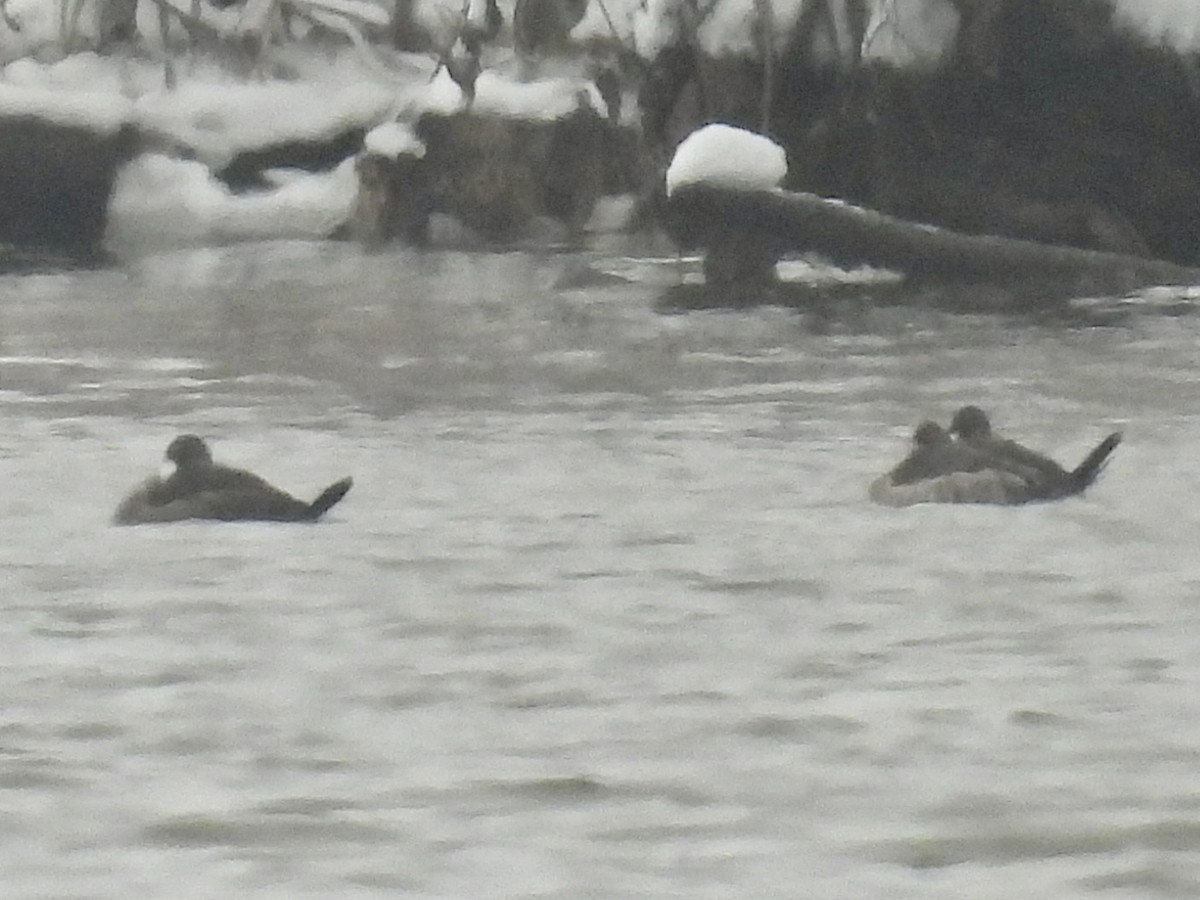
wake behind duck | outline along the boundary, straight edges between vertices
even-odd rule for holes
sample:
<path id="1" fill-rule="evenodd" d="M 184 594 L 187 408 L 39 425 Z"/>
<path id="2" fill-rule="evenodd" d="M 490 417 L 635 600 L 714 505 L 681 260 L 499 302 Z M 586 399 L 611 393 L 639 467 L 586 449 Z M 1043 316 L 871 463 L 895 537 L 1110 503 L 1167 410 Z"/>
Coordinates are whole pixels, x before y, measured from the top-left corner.
<path id="1" fill-rule="evenodd" d="M 133 490 L 119 505 L 113 517 L 114 524 L 127 525 L 173 522 L 191 519 L 236 521 L 314 522 L 344 497 L 354 482 L 348 477 L 329 485 L 312 503 L 299 500 L 250 472 L 214 463 L 207 444 L 197 435 L 187 434 L 175 438 L 167 448 L 166 458 L 175 464 L 175 471 L 167 478 L 151 477 Z"/>
<path id="2" fill-rule="evenodd" d="M 1012 505 L 1061 499 L 1081 494 L 1094 482 L 1123 438 L 1118 431 L 1107 436 L 1071 471 L 1052 460 L 1013 441 L 993 436 L 987 415 L 977 407 L 967 405 L 956 413 L 948 431 L 933 421 L 922 422 L 915 431 L 911 453 L 891 471 L 873 480 L 867 493 L 874 502 L 890 506 L 905 506 L 921 503 L 977 503 Z"/>

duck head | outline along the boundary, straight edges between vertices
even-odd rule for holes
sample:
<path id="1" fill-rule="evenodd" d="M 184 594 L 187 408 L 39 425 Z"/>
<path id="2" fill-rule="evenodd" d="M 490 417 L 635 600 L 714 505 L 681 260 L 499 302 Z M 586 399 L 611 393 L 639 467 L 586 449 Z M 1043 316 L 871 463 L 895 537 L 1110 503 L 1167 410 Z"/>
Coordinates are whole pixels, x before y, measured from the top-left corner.
<path id="1" fill-rule="evenodd" d="M 180 468 L 202 464 L 211 463 L 212 457 L 206 444 L 199 436 L 192 434 L 185 434 L 175 438 L 169 445 L 166 451 L 166 458 Z"/>
<path id="2" fill-rule="evenodd" d="M 969 405 L 961 408 L 955 413 L 952 419 L 949 431 L 965 440 L 990 437 L 991 433 L 990 423 L 987 416 L 979 407 Z"/>
<path id="3" fill-rule="evenodd" d="M 920 423 L 914 432 L 913 441 L 914 448 L 929 447 L 944 443 L 949 440 L 950 436 L 940 424 L 927 420 Z"/>

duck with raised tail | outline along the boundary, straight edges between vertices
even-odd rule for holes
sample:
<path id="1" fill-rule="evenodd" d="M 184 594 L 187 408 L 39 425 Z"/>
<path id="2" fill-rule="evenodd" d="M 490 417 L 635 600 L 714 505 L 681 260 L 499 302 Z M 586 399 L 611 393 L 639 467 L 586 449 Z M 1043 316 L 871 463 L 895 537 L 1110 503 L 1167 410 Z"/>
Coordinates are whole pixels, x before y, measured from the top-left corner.
<path id="1" fill-rule="evenodd" d="M 344 497 L 353 484 L 352 478 L 346 477 L 327 487 L 315 500 L 308 502 L 296 498 L 248 471 L 215 463 L 206 442 L 195 434 L 185 434 L 175 438 L 167 448 L 166 457 L 176 468 L 167 478 L 152 477 L 133 490 L 120 504 L 113 517 L 114 524 L 125 525 L 172 522 L 193 519 L 233 521 L 314 522 Z"/>
<path id="2" fill-rule="evenodd" d="M 869 498 L 882 505 L 905 506 L 921 503 L 978 503 L 1012 505 L 1060 499 L 1082 493 L 1094 482 L 1123 438 L 1119 431 L 1108 435 L 1071 471 L 1049 458 L 1012 441 L 994 436 L 987 415 L 976 406 L 964 406 L 954 415 L 949 431 L 933 421 L 922 422 L 915 431 L 911 450 L 904 460 L 887 473 L 876 478 L 869 487 Z"/>

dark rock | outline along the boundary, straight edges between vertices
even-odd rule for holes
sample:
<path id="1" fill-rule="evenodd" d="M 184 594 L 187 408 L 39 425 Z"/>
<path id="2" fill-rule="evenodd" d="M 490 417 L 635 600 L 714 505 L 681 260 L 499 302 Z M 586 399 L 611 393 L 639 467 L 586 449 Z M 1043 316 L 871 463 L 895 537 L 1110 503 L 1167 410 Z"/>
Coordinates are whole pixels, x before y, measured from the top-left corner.
<path id="1" fill-rule="evenodd" d="M 24 249 L 37 248 L 83 261 L 100 260 L 109 199 L 118 168 L 133 157 L 139 141 L 135 128 L 127 124 L 106 132 L 29 115 L 10 117 L 0 115 L 0 243 Z"/>

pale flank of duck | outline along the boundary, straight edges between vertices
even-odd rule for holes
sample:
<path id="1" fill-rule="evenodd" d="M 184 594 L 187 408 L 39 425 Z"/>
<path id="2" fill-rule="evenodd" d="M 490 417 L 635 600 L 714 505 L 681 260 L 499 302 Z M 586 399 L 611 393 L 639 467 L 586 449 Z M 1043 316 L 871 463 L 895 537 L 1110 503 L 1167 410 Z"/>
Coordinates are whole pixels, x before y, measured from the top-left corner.
<path id="1" fill-rule="evenodd" d="M 959 503 L 1005 505 L 1020 505 L 1031 500 L 1029 484 L 1011 473 L 992 469 L 973 472 L 954 472 L 901 485 L 894 484 L 889 474 L 880 475 L 870 483 L 868 490 L 869 499 L 881 505 L 896 507 L 904 507 L 922 503 Z"/>

